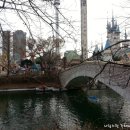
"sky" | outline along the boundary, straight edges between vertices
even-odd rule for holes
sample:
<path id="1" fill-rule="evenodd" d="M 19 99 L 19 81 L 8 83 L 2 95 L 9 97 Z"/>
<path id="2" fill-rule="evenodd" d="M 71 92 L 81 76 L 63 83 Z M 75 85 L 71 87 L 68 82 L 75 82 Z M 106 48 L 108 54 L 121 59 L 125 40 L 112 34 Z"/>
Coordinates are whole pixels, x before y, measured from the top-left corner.
<path id="1" fill-rule="evenodd" d="M 102 41 L 102 43 L 105 44 L 106 36 L 106 30 L 107 18 L 109 22 L 110 20 L 111 22 L 112 14 L 116 19 L 118 24 L 119 24 L 121 32 L 122 32 L 121 35 L 123 38 L 124 32 L 126 28 L 129 35 L 129 19 L 125 17 L 128 17 L 129 8 L 122 8 L 127 6 L 128 4 L 127 0 L 87 0 L 88 24 L 88 45 L 90 49 L 93 46 L 98 43 L 99 45 Z M 62 27 L 62 31 L 61 29 L 59 29 L 61 34 L 65 39 L 65 45 L 63 49 L 64 51 L 69 50 L 76 49 L 80 50 L 80 4 L 80 0 L 60 0 L 60 4 L 59 8 L 64 17 L 68 19 L 68 20 L 74 28 L 73 29 L 68 25 L 66 25 L 67 23 L 62 16 L 59 16 L 60 20 L 60 26 Z M 10 14 L 10 11 L 6 11 L 0 16 L 5 18 L 10 22 L 8 23 L 13 25 L 9 27 L 13 30 L 13 31 L 18 29 L 27 32 L 27 30 L 24 25 L 12 12 Z M 39 21 L 37 21 L 35 27 L 31 24 L 31 28 L 33 28 L 33 33 L 36 33 L 37 35 L 41 35 L 44 37 L 52 36 L 52 29 L 47 26 L 47 25 L 43 23 L 39 23 Z M 54 9 L 50 7 L 51 8 L 47 8 L 47 11 L 54 17 L 55 13 Z M 71 34 L 73 38 L 70 40 L 63 30 L 66 30 L 69 34 Z M 43 30 L 41 30 L 37 28 L 41 26 L 42 26 Z M 64 23 L 64 20 L 66 24 L 62 24 Z M 33 21 L 31 21 L 32 23 L 33 25 Z M 5 30 L 7 27 L 6 25 Z M 7 14 L 9 15 L 4 15 Z"/>
<path id="2" fill-rule="evenodd" d="M 125 2 L 128 0 L 87 0 L 87 4 L 88 18 L 88 41 L 89 47 L 94 46 L 95 44 L 103 42 L 103 44 L 105 44 L 106 38 L 106 30 L 107 18 L 109 22 L 110 20 L 111 22 L 112 15 L 113 13 L 113 15 L 117 21 L 118 25 L 119 24 L 121 32 L 122 32 L 121 37 L 122 35 L 123 37 L 125 28 L 129 30 L 129 27 L 127 27 L 124 25 L 127 24 L 128 20 L 126 20 L 126 24 L 125 22 L 123 22 L 126 18 L 124 17 L 128 16 L 128 11 L 124 8 L 122 7 L 127 7 L 125 6 L 129 3 Z M 77 19 L 77 21 L 79 21 L 77 24 L 80 26 L 80 4 L 80 0 L 64 0 L 63 2 L 65 3 L 63 6 L 61 2 L 61 8 L 66 6 L 67 9 L 72 11 L 69 13 L 73 19 Z M 66 15 L 64 12 L 64 15 L 68 16 L 68 12 L 66 10 Z"/>

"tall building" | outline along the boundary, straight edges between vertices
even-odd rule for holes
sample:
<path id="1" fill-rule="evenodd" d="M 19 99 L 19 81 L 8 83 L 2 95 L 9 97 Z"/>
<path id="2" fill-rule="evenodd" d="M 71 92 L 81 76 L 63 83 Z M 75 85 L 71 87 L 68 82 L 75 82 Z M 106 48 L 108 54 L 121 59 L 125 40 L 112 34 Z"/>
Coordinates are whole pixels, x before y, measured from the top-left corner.
<path id="1" fill-rule="evenodd" d="M 2 54 L 7 56 L 10 51 L 10 31 L 3 31 L 2 34 Z"/>
<path id="2" fill-rule="evenodd" d="M 55 15 L 56 25 L 56 29 L 55 30 L 56 32 L 55 36 L 56 34 L 56 39 L 59 39 L 59 10 L 60 0 L 56 0 L 54 1 L 55 9 Z M 60 50 L 59 48 L 60 44 L 59 46 L 59 42 L 60 41 L 56 40 L 56 54 L 59 55 L 60 55 Z"/>
<path id="3" fill-rule="evenodd" d="M 10 61 L 10 31 L 3 31 L 2 34 L 2 58 L 1 56 L 2 66 L 8 69 L 6 69 L 7 71 L 7 75 L 9 75 Z"/>
<path id="4" fill-rule="evenodd" d="M 81 0 L 81 46 L 82 56 L 82 60 L 84 60 L 88 58 L 88 54 L 87 50 L 88 52 L 87 47 L 87 0 Z"/>
<path id="5" fill-rule="evenodd" d="M 14 32 L 13 35 L 13 57 L 15 61 L 20 62 L 22 58 L 25 58 L 26 56 L 26 33 L 21 30 L 18 30 Z"/>

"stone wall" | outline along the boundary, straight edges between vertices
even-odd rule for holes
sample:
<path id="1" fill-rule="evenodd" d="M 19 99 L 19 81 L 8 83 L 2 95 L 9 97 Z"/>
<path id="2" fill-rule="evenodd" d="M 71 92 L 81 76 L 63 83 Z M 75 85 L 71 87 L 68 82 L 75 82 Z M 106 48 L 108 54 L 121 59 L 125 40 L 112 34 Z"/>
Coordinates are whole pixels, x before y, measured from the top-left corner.
<path id="1" fill-rule="evenodd" d="M 62 87 L 66 87 L 67 84 L 73 79 L 80 76 L 85 76 L 89 77 L 94 78 L 99 81 L 106 85 L 124 97 L 130 100 L 130 67 L 128 66 L 118 65 L 118 64 L 96 61 L 95 62 L 91 61 L 89 62 L 83 63 L 79 65 L 63 71 L 60 74 L 60 79 Z"/>

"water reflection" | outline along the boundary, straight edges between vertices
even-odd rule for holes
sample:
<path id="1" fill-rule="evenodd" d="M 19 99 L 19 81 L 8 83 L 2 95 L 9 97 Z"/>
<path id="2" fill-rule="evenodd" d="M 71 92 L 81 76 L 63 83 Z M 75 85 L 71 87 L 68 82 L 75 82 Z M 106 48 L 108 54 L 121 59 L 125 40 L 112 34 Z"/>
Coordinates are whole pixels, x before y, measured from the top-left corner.
<path id="1" fill-rule="evenodd" d="M 64 93 L 49 93 L 39 94 L 35 93 L 19 94 L 6 94 L 0 95 L 0 129 L 5 130 L 41 130 L 42 128 L 48 130 L 54 128 L 65 130 L 80 130 L 89 129 L 94 130 L 95 128 L 101 130 L 101 129 L 105 129 L 104 126 L 106 124 L 118 124 L 126 122 L 126 123 L 130 123 L 130 103 L 126 101 L 124 101 L 121 97 L 110 90 L 93 90 L 91 91 L 90 91 L 86 94 L 80 91 L 76 91 Z M 99 102 L 95 103 L 91 102 L 87 100 L 87 96 L 91 96 L 94 95 L 99 98 Z"/>

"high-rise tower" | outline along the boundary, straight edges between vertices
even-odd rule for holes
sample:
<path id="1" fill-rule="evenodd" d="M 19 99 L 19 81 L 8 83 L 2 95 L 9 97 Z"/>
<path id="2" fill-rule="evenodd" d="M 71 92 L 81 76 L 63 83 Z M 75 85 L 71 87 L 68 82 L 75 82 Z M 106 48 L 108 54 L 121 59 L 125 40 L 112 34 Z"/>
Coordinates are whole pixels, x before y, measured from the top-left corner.
<path id="1" fill-rule="evenodd" d="M 10 51 L 10 31 L 3 31 L 2 36 L 2 54 L 7 56 Z"/>
<path id="2" fill-rule="evenodd" d="M 18 30 L 14 32 L 13 35 L 13 57 L 15 61 L 20 62 L 21 59 L 26 57 L 26 33 L 21 30 Z"/>
<path id="3" fill-rule="evenodd" d="M 54 0 L 55 10 L 55 15 L 56 19 L 55 17 L 56 21 L 56 39 L 60 38 L 59 37 L 59 10 L 60 0 Z M 56 42 L 56 54 L 59 55 L 60 54 L 59 49 L 59 43 L 57 39 Z"/>
<path id="4" fill-rule="evenodd" d="M 84 60 L 88 58 L 87 42 L 87 0 L 81 0 L 81 46 L 82 56 L 82 60 Z"/>

